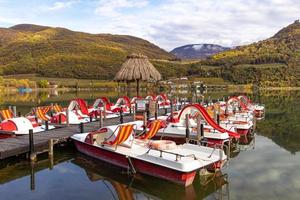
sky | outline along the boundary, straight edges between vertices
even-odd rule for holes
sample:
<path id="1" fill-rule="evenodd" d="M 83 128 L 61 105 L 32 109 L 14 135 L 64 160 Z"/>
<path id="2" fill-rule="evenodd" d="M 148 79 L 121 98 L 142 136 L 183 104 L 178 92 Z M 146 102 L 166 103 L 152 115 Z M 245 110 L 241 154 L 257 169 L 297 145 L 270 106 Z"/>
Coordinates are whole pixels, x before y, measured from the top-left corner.
<path id="1" fill-rule="evenodd" d="M 188 44 L 209 43 L 217 44 L 230 47 L 247 44 L 273 36 L 279 30 L 300 18 L 300 0 L 0 0 L 0 27 L 9 27 L 17 24 L 26 23 L 59 27 L 64 27 L 73 30 L 94 33 L 107 33 L 132 35 L 146 39 L 164 49 L 169 51 L 176 47 Z"/>

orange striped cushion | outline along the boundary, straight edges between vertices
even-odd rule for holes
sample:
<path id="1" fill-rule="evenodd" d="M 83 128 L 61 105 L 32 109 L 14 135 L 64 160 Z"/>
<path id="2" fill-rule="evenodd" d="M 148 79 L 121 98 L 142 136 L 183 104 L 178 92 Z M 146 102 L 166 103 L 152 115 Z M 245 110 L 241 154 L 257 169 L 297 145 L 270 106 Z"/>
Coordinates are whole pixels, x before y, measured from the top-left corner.
<path id="1" fill-rule="evenodd" d="M 157 121 L 153 121 L 150 125 L 149 131 L 144 135 L 140 138 L 143 139 L 149 139 L 155 136 L 155 135 L 158 131 L 160 129 L 161 121 L 159 120 L 155 120 Z"/>
<path id="2" fill-rule="evenodd" d="M 57 113 L 62 112 L 62 110 L 63 110 L 61 106 L 57 104 L 56 103 L 53 107 L 54 111 Z"/>
<path id="3" fill-rule="evenodd" d="M 49 119 L 45 114 L 43 109 L 41 107 L 37 107 L 35 113 L 38 118 L 43 121 L 48 121 Z"/>
<path id="4" fill-rule="evenodd" d="M 4 120 L 10 119 L 14 117 L 12 112 L 10 111 L 12 110 L 6 109 L 5 110 L 1 110 L 0 113 L 2 117 L 3 121 Z"/>
<path id="5" fill-rule="evenodd" d="M 111 141 L 106 144 L 114 145 L 117 145 L 122 143 L 126 141 L 132 132 L 133 130 L 134 125 L 132 124 L 128 124 L 130 125 L 120 125 L 119 127 L 119 131 L 117 136 L 114 141 Z"/>

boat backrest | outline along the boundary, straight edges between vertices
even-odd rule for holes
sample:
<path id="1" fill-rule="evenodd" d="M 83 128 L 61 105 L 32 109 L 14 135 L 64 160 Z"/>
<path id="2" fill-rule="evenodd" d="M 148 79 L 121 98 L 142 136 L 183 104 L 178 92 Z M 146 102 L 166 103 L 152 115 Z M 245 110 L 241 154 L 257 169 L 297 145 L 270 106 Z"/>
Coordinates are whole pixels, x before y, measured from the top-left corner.
<path id="1" fill-rule="evenodd" d="M 149 130 L 138 139 L 150 139 L 154 137 L 160 128 L 161 126 L 161 122 L 160 120 L 156 120 L 152 122 L 151 122 L 149 126 Z"/>
<path id="2" fill-rule="evenodd" d="M 105 140 L 104 144 L 113 145 L 117 145 L 121 144 L 127 140 L 133 132 L 134 128 L 134 124 L 125 124 L 123 125 L 119 125 L 117 128 L 109 138 L 107 136 L 106 142 Z M 111 136 L 115 136 L 116 137 L 112 138 L 111 137 Z M 116 136 L 115 134 L 115 132 L 117 132 Z M 111 138 L 111 140 L 108 139 L 110 139 Z"/>
<path id="3" fill-rule="evenodd" d="M 49 121 L 49 119 L 46 115 L 46 111 L 45 113 L 46 109 L 45 111 L 42 107 L 37 107 L 35 110 L 35 114 L 37 118 L 43 121 Z"/>
<path id="4" fill-rule="evenodd" d="M 0 110 L 0 113 L 2 120 L 5 120 L 13 118 L 14 116 L 11 110 L 9 109 L 3 109 L 5 110 Z"/>
<path id="5" fill-rule="evenodd" d="M 52 108 L 56 114 L 57 113 L 58 113 L 63 111 L 62 107 L 60 105 L 56 104 L 55 105 L 54 104 Z"/>

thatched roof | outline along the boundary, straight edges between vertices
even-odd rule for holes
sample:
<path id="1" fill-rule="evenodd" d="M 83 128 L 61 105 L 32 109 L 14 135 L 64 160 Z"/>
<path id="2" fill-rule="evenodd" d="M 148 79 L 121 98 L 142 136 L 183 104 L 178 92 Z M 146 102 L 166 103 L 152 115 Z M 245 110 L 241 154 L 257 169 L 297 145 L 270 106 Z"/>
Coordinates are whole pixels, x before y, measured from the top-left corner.
<path id="1" fill-rule="evenodd" d="M 132 54 L 128 56 L 127 55 L 127 59 L 123 64 L 121 68 L 114 78 L 115 81 L 131 81 L 142 80 L 146 81 L 151 80 L 155 80 L 157 81 L 161 79 L 161 75 L 156 69 L 150 62 L 146 56 L 139 54 Z"/>

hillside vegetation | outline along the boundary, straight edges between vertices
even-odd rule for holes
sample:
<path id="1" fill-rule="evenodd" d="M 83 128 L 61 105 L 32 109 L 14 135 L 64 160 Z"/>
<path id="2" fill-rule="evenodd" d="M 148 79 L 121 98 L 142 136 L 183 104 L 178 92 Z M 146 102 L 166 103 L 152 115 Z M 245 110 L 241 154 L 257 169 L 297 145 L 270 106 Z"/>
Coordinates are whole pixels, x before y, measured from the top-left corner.
<path id="1" fill-rule="evenodd" d="M 222 78 L 223 80 L 238 84 L 253 84 L 266 87 L 281 86 L 300 86 L 300 21 L 295 22 L 282 29 L 271 38 L 248 45 L 236 47 L 236 48 L 221 52 L 199 61 L 176 61 L 175 56 L 147 41 L 139 38 L 123 35 L 99 34 L 91 34 L 71 31 L 67 29 L 24 24 L 15 26 L 10 28 L 0 28 L 0 69 L 3 70 L 4 75 L 25 74 L 35 73 L 42 77 L 62 77 L 92 79 L 105 79 L 112 80 L 115 74 L 120 68 L 121 64 L 125 61 L 127 55 L 131 53 L 141 53 L 148 56 L 153 65 L 159 70 L 165 80 L 174 77 L 189 76 L 207 78 Z"/>
<path id="2" fill-rule="evenodd" d="M 173 75 L 177 73 L 181 75 L 188 76 L 190 75 L 204 77 L 219 77 L 237 84 L 246 84 L 250 83 L 265 87 L 274 86 L 300 86 L 300 21 L 295 21 L 294 23 L 282 29 L 272 37 L 268 39 L 248 45 L 238 47 L 234 49 L 228 50 L 209 57 L 207 59 L 196 62 L 190 63 L 179 62 L 175 64 L 168 62 L 168 64 L 161 61 L 154 63 L 161 71 L 166 78 L 169 74 Z M 167 65 L 173 66 L 171 70 L 165 71 L 165 66 L 169 66 Z"/>
<path id="3" fill-rule="evenodd" d="M 141 53 L 153 59 L 174 59 L 175 57 L 162 49 L 147 41 L 139 38 L 125 35 L 93 34 L 72 31 L 67 29 L 33 25 L 23 24 L 14 26 L 10 28 L 4 28 L 0 29 L 0 66 L 3 71 L 4 75 L 18 74 L 37 73 L 42 76 L 53 77 L 93 78 L 104 79 L 111 79 L 119 69 L 121 65 L 125 60 L 127 55 L 133 53 Z"/>

